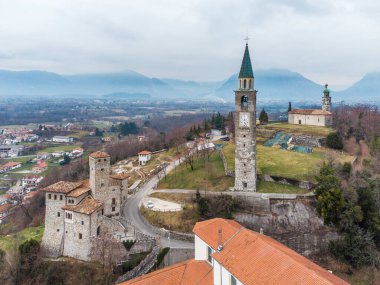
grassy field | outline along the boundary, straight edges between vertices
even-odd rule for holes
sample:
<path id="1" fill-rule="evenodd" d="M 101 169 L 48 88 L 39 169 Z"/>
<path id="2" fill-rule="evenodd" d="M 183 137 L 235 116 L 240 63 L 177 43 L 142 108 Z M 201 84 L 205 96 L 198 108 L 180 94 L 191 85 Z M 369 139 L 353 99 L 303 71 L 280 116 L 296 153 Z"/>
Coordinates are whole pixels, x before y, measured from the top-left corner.
<path id="1" fill-rule="evenodd" d="M 75 145 L 63 145 L 59 146 L 49 147 L 41 150 L 38 152 L 43 152 L 52 153 L 58 151 L 64 151 L 69 152 L 79 147 Z"/>
<path id="2" fill-rule="evenodd" d="M 318 173 L 319 169 L 323 162 L 332 159 L 333 161 L 341 163 L 346 161 L 350 162 L 355 158 L 344 153 L 341 153 L 327 149 L 319 149 L 315 148 L 313 153 L 308 154 L 284 150 L 273 147 L 266 147 L 258 144 L 257 149 L 257 166 L 259 174 L 265 174 L 301 180 L 314 181 L 314 176 Z M 230 169 L 234 169 L 235 165 L 235 144 L 229 143 L 224 147 L 223 151 L 226 157 L 229 170 Z"/>
<path id="3" fill-rule="evenodd" d="M 266 125 L 260 126 L 260 128 L 264 128 L 270 130 L 280 131 L 280 130 L 294 134 L 314 135 L 315 136 L 325 136 L 334 131 L 329 127 L 305 126 L 306 125 L 294 125 L 286 123 L 271 123 Z"/>
<path id="4" fill-rule="evenodd" d="M 294 186 L 290 185 L 286 185 L 273 182 L 259 181 L 257 187 L 257 192 L 262 193 L 272 193 L 293 194 L 304 194 L 309 192 L 309 190 L 304 189 Z"/>
<path id="5" fill-rule="evenodd" d="M 202 158 L 197 159 L 194 164 L 194 170 L 191 171 L 190 167 L 183 163 L 170 173 L 159 183 L 158 188 L 163 189 L 198 189 L 214 191 L 222 191 L 226 190 L 233 185 L 233 178 L 225 176 L 223 164 L 222 160 L 218 154 L 216 153 L 211 155 L 210 162 L 205 164 Z"/>
<path id="6" fill-rule="evenodd" d="M 15 234 L 14 235 L 0 236 L 0 248 L 6 251 L 11 250 L 12 246 L 20 244 L 25 241 L 33 238 L 34 239 L 38 241 L 41 241 L 43 234 L 44 230 L 44 226 L 40 226 L 36 227 L 31 227 L 27 228 L 22 231 Z"/>

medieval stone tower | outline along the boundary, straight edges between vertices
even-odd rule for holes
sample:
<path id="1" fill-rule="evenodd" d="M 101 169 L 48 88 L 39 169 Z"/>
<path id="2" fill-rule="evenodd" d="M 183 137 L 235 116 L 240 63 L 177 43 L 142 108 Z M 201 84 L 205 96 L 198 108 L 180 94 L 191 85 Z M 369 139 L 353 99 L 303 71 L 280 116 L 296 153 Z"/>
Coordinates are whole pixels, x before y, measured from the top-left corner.
<path id="1" fill-rule="evenodd" d="M 101 201 L 105 201 L 108 199 L 109 179 L 111 169 L 110 162 L 110 155 L 106 153 L 98 151 L 90 154 L 89 159 L 90 187 L 92 196 L 96 199 Z M 105 213 L 103 214 L 107 215 L 108 209 L 104 208 Z"/>
<path id="2" fill-rule="evenodd" d="M 235 141 L 236 145 L 235 158 L 235 182 L 234 191 L 256 191 L 256 96 L 257 92 L 254 88 L 254 79 L 249 52 L 248 48 L 248 44 L 246 44 L 244 55 L 239 75 L 239 86 L 235 93 Z"/>
<path id="3" fill-rule="evenodd" d="M 326 111 L 331 112 L 331 103 L 330 90 L 328 88 L 328 84 L 325 84 L 325 88 L 323 92 L 322 103 L 322 110 Z"/>

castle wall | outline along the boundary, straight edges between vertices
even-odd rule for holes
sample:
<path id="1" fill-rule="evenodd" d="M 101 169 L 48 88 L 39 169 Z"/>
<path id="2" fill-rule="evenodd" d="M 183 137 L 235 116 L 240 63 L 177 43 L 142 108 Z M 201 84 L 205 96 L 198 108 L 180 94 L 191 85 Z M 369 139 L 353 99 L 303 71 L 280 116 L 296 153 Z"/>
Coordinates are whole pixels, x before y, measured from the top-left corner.
<path id="1" fill-rule="evenodd" d="M 53 257 L 62 255 L 63 245 L 63 234 L 65 230 L 64 217 L 64 210 L 61 209 L 65 204 L 65 195 L 61 193 L 46 192 L 45 196 L 46 200 L 45 228 L 43 237 L 42 242 L 42 247 L 46 254 Z"/>
<path id="2" fill-rule="evenodd" d="M 65 219 L 65 223 L 66 229 L 64 237 L 64 248 L 63 255 L 73 257 L 82 260 L 90 260 L 90 253 L 92 245 L 91 237 L 95 237 L 97 233 L 98 222 L 98 218 L 99 212 L 101 216 L 101 209 L 89 215 L 74 212 L 66 211 L 72 213 L 72 219 Z"/>

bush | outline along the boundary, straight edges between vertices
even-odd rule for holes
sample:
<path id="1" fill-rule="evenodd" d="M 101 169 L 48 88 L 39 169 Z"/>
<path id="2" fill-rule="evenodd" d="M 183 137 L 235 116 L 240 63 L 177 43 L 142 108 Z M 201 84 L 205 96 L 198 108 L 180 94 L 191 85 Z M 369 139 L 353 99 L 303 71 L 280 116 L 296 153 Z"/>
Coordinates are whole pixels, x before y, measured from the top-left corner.
<path id="1" fill-rule="evenodd" d="M 343 142 L 341 137 L 336 133 L 330 133 L 327 137 L 327 139 L 326 143 L 329 148 L 337 149 L 339 150 L 343 149 Z"/>
<path id="2" fill-rule="evenodd" d="M 342 173 L 346 175 L 350 175 L 351 173 L 352 167 L 351 163 L 347 162 L 345 162 L 342 167 Z"/>

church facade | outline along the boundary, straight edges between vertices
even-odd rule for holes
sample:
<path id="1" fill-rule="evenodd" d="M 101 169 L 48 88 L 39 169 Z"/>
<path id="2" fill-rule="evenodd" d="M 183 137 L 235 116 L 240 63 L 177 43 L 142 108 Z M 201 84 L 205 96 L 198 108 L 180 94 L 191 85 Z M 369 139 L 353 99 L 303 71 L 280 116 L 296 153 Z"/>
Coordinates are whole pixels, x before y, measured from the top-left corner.
<path id="1" fill-rule="evenodd" d="M 322 109 L 295 109 L 288 112 L 288 123 L 291 124 L 307 125 L 316 126 L 332 126 L 331 99 L 330 92 L 327 83 L 323 92 L 322 103 Z"/>
<path id="2" fill-rule="evenodd" d="M 256 96 L 257 92 L 254 88 L 254 78 L 249 51 L 247 43 L 245 50 L 239 76 L 238 88 L 235 92 L 235 144 L 236 148 L 235 153 L 235 184 L 233 190 L 236 191 L 256 191 L 256 118 Z"/>

